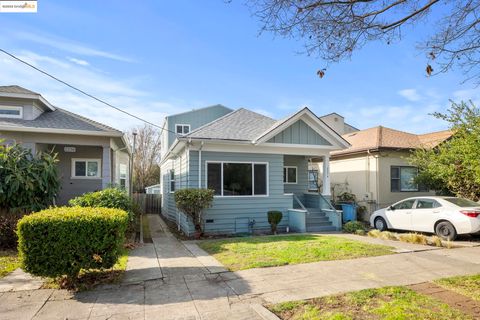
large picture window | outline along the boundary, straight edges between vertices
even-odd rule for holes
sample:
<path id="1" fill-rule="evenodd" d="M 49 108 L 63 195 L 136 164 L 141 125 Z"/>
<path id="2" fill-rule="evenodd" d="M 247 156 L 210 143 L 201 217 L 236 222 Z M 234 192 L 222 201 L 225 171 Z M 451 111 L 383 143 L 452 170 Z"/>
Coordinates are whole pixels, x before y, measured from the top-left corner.
<path id="1" fill-rule="evenodd" d="M 391 166 L 391 192 L 408 192 L 423 191 L 421 187 L 415 182 L 415 179 L 418 174 L 418 170 L 416 167 L 400 166 Z"/>
<path id="2" fill-rule="evenodd" d="M 251 163 L 229 162 L 207 162 L 207 188 L 215 190 L 215 195 L 220 196 L 264 196 L 268 194 L 268 169 L 266 163 Z"/>

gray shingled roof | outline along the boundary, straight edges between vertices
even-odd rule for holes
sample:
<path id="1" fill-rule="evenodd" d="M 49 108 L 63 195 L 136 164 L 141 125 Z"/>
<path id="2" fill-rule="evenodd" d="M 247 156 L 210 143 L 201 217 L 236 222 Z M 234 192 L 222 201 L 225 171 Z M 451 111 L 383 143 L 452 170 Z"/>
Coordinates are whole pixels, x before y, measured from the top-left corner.
<path id="1" fill-rule="evenodd" d="M 47 111 L 43 113 L 37 118 L 33 120 L 14 119 L 6 118 L 0 118 L 0 126 L 7 126 L 19 128 L 34 128 L 57 129 L 82 130 L 87 131 L 109 132 L 116 133 L 122 133 L 115 129 L 87 118 L 81 116 L 59 108 L 54 111 Z"/>
<path id="2" fill-rule="evenodd" d="M 38 95 L 40 94 L 24 88 L 17 85 L 11 85 L 9 86 L 0 86 L 0 92 L 3 93 L 23 94 Z"/>
<path id="3" fill-rule="evenodd" d="M 201 127 L 191 132 L 187 137 L 195 138 L 228 140 L 247 141 L 252 141 L 278 121 L 271 118 L 243 108 L 240 108 Z"/>

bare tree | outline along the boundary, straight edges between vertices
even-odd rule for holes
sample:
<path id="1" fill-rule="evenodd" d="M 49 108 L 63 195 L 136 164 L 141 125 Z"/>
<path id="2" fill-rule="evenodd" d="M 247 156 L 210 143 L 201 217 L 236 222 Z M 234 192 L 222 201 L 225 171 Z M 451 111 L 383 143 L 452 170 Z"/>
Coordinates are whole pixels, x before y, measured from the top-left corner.
<path id="1" fill-rule="evenodd" d="M 426 22 L 432 33 L 418 47 L 425 51 L 427 62 L 426 71 L 428 75 L 434 74 L 432 64 L 438 69 L 435 73 L 447 71 L 458 66 L 464 74 L 466 80 L 473 79 L 480 84 L 480 0 L 310 0 L 246 0 L 262 24 L 262 31 L 269 31 L 281 36 L 304 39 L 305 45 L 305 52 L 310 55 L 317 55 L 328 64 L 350 58 L 353 52 L 361 48 L 369 41 L 383 41 L 388 44 L 402 38 L 402 32 L 415 32 L 414 26 Z M 319 76 L 323 77 L 325 69 L 317 71 Z M 411 24 L 411 28 L 404 27 Z"/>
<path id="2" fill-rule="evenodd" d="M 131 145 L 133 145 L 133 133 L 136 132 L 136 136 L 133 167 L 133 192 L 145 192 L 145 187 L 159 183 L 160 177 L 160 171 L 159 167 L 161 143 L 159 130 L 146 124 L 144 126 L 133 128 L 128 132 L 128 138 Z"/>

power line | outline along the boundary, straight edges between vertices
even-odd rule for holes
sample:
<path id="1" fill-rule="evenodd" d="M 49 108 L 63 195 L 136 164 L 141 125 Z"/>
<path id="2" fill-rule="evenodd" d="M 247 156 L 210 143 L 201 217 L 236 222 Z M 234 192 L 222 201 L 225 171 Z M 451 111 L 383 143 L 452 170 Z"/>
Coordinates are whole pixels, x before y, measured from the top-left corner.
<path id="1" fill-rule="evenodd" d="M 176 134 L 176 132 L 159 126 L 151 122 L 133 114 L 128 112 L 105 101 L 104 100 L 86 92 L 83 90 L 78 88 L 63 80 L 62 80 L 55 76 L 35 66 L 7 51 L 1 48 L 0 47 L 0 51 L 14 59 L 43 74 L 69 87 L 74 90 L 107 106 L 125 114 L 136 119 L 155 127 L 161 129 L 159 130 L 170 132 Z"/>

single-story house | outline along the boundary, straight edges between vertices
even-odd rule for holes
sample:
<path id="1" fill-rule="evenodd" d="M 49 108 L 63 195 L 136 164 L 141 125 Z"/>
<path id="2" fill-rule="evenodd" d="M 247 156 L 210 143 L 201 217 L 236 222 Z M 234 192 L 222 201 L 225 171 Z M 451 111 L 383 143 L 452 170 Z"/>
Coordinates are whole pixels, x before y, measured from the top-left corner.
<path id="1" fill-rule="evenodd" d="M 145 189 L 145 193 L 148 194 L 159 194 L 161 193 L 161 189 L 160 184 L 154 184 L 156 185 L 147 186 Z"/>
<path id="2" fill-rule="evenodd" d="M 433 148 L 451 137 L 452 131 L 442 131 L 423 134 L 414 134 L 380 126 L 343 134 L 342 137 L 349 142 L 350 146 L 346 149 L 333 151 L 330 156 L 330 174 L 332 193 L 335 197 L 344 192 L 355 193 L 358 203 L 367 207 L 367 214 L 372 212 L 378 208 L 386 207 L 407 197 L 433 195 L 435 192 L 415 183 L 415 178 L 418 173 L 418 169 L 408 163 L 408 157 L 415 148 Z M 321 171 L 321 163 L 318 163 L 318 170 Z M 369 218 L 368 214 L 364 218 Z"/>
<path id="3" fill-rule="evenodd" d="M 30 149 L 34 155 L 37 151 L 52 151 L 58 155 L 58 166 L 61 182 L 61 188 L 56 199 L 56 204 L 65 204 L 72 198 L 87 192 L 100 190 L 112 185 L 117 185 L 129 190 L 130 151 L 123 133 L 118 130 L 84 117 L 54 106 L 38 93 L 14 85 L 12 86 L 0 86 L 0 138 L 3 144 L 9 144 L 18 143 Z"/>
<path id="4" fill-rule="evenodd" d="M 209 188 L 215 191 L 213 206 L 205 211 L 204 220 L 205 233 L 242 233 L 268 230 L 267 211 L 272 210 L 283 211 L 283 218 L 279 228 L 302 232 L 309 231 L 336 230 L 340 228 L 339 213 L 330 205 L 330 187 L 325 188 L 323 193 L 308 191 L 308 163 L 313 159 L 322 158 L 324 171 L 328 172 L 330 152 L 349 148 L 348 142 L 307 107 L 282 120 L 276 120 L 261 114 L 242 108 L 235 110 L 219 105 L 209 107 L 166 117 L 163 126 L 161 168 L 162 202 L 162 215 L 174 222 L 187 234 L 193 233 L 193 223 L 175 206 L 174 195 L 175 191 L 182 188 Z M 329 174 L 323 176 L 323 185 L 330 186 Z"/>

